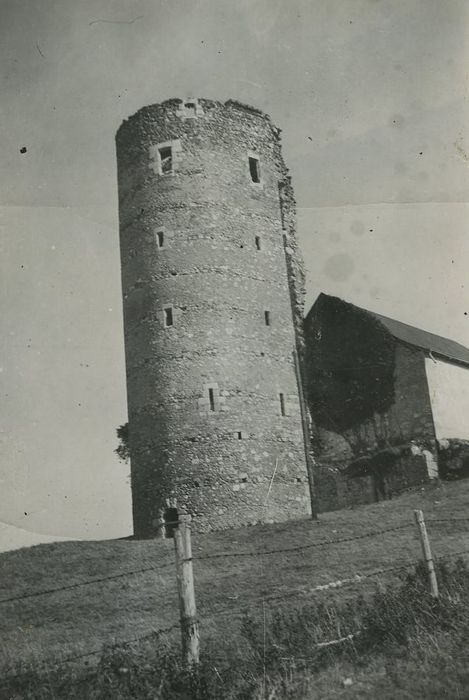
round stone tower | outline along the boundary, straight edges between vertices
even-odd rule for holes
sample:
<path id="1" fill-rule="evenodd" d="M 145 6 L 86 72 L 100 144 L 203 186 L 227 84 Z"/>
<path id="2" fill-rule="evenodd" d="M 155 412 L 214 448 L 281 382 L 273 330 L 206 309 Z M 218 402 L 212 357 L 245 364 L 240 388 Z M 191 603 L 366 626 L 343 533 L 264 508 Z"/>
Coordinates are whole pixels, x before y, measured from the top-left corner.
<path id="1" fill-rule="evenodd" d="M 136 537 L 154 536 L 162 517 L 171 520 L 179 507 L 192 514 L 198 530 L 221 529 L 257 522 L 276 521 L 308 516 L 311 510 L 307 463 L 294 354 L 302 352 L 303 274 L 295 238 L 294 201 L 289 176 L 281 156 L 280 132 L 263 112 L 234 101 L 223 103 L 202 99 L 171 100 L 141 109 L 122 124 L 116 136 L 117 150 L 121 252 L 134 529 Z"/>

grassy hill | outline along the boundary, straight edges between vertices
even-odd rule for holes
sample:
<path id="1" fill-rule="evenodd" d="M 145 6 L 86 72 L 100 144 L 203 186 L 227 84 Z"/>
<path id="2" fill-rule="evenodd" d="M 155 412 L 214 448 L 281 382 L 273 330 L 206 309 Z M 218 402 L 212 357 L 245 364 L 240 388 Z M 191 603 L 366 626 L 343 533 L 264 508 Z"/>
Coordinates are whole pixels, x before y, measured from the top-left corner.
<path id="1" fill-rule="evenodd" d="M 322 584 L 350 578 L 356 574 L 415 563 L 421 556 L 420 545 L 414 523 L 413 508 L 424 510 L 432 547 L 436 558 L 469 549 L 469 522 L 435 522 L 439 520 L 467 518 L 469 514 L 469 480 L 428 487 L 387 502 L 322 515 L 317 523 L 307 520 L 274 525 L 254 526 L 193 537 L 194 571 L 198 612 L 201 619 L 201 645 L 209 642 L 222 655 L 229 655 L 230 648 L 238 643 L 238 621 L 246 609 L 254 615 L 269 614 L 283 606 L 293 607 L 319 598 L 342 600 L 374 588 L 377 581 L 390 580 L 397 572 L 384 573 L 353 584 L 320 592 L 311 590 Z M 179 622 L 172 540 L 114 540 L 99 542 L 64 542 L 41 545 L 0 554 L 0 669 L 4 675 L 15 667 L 19 658 L 27 667 L 48 668 L 72 655 L 98 651 L 106 644 L 135 639 Z M 177 627 L 169 636 L 170 643 L 180 643 Z M 38 592 L 66 588 L 37 596 Z"/>

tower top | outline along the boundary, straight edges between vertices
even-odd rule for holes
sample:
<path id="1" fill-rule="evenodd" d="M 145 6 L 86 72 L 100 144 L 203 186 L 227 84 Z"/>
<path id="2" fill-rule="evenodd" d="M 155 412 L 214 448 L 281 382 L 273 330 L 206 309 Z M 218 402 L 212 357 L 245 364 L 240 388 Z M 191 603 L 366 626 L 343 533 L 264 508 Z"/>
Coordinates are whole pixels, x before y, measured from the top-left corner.
<path id="1" fill-rule="evenodd" d="M 170 98 L 160 103 L 155 103 L 143 107 L 123 121 L 118 130 L 115 138 L 117 138 L 121 130 L 135 119 L 144 117 L 146 113 L 154 112 L 155 110 L 168 111 L 173 111 L 175 114 L 183 117 L 188 115 L 189 109 L 192 113 L 192 116 L 201 116 L 208 115 L 215 110 L 228 109 L 237 110 L 253 115 L 266 121 L 270 127 L 274 136 L 280 141 L 281 129 L 273 124 L 270 115 L 264 112 L 258 108 L 236 100 L 230 99 L 224 102 L 205 98 L 189 97 L 182 98 L 176 97 Z"/>

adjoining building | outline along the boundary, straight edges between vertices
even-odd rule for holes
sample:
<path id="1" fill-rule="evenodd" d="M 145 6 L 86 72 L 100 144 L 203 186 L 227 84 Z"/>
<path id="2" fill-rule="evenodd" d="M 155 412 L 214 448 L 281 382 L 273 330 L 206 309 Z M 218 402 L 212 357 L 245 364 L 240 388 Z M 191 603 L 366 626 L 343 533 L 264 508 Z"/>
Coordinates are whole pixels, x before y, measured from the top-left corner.
<path id="1" fill-rule="evenodd" d="M 231 100 L 227 102 L 190 98 L 172 100 L 142 108 L 122 124 L 116 136 L 118 175 L 120 235 L 134 531 L 137 537 L 152 537 L 165 521 L 174 521 L 180 508 L 192 514 L 197 529 L 204 530 L 305 517 L 311 513 L 310 484 L 307 465 L 309 439 L 301 413 L 299 372 L 295 361 L 303 347 L 304 273 L 295 235 L 295 203 L 290 178 L 281 153 L 280 130 L 259 110 Z"/>
<path id="2" fill-rule="evenodd" d="M 469 475 L 469 349 L 455 342 L 361 308 L 335 297 L 321 293 L 305 319 L 306 359 L 306 384 L 315 431 L 315 448 L 317 467 L 315 483 L 319 507 L 322 511 L 384 499 L 431 479 Z"/>

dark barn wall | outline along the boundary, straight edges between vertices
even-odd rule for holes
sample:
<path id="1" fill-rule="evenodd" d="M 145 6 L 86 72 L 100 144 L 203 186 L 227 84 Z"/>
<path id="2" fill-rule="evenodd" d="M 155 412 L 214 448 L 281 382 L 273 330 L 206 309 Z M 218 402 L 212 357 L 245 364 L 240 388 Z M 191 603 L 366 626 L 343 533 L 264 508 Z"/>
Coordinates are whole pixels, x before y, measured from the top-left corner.
<path id="1" fill-rule="evenodd" d="M 412 440 L 435 453 L 435 445 L 433 420 L 425 370 L 425 356 L 422 350 L 395 343 L 394 347 L 393 366 L 393 385 L 392 400 L 389 404 L 354 426 L 345 430 L 344 435 L 350 444 L 355 455 L 374 452 L 387 446 L 398 446 L 407 444 Z"/>
<path id="2" fill-rule="evenodd" d="M 152 536 L 169 499 L 193 514 L 197 529 L 221 528 L 268 520 L 282 520 L 306 516 L 311 510 L 297 384 L 292 351 L 302 346 L 303 272 L 295 237 L 293 193 L 281 152 L 279 132 L 265 114 L 234 102 L 192 101 L 196 114 L 187 114 L 180 99 L 142 109 L 123 123 L 116 137 L 117 148 L 121 250 L 134 528 L 136 536 Z M 173 173 L 162 174 L 161 149 L 172 147 Z M 260 167 L 259 182 L 253 181 L 249 160 L 258 158 Z M 172 325 L 165 327 L 165 307 L 171 307 Z"/>
<path id="3" fill-rule="evenodd" d="M 395 374 L 396 378 L 395 387 L 395 400 L 388 413 L 388 421 L 393 428 L 392 436 L 395 440 L 401 437 L 403 443 L 413 440 L 422 446 L 426 447 L 436 454 L 435 436 L 432 411 L 425 368 L 425 355 L 423 350 L 402 345 L 397 345 L 395 358 Z"/>
<path id="4" fill-rule="evenodd" d="M 310 407 L 316 430 L 316 459 L 318 463 L 316 482 L 320 510 L 329 510 L 376 500 L 375 483 L 371 475 L 349 478 L 341 473 L 354 459 L 366 455 L 374 455 L 387 448 L 408 445 L 412 441 L 436 454 L 432 414 L 425 371 L 425 359 L 423 351 L 398 343 L 384 327 L 366 312 L 338 299 L 322 295 L 306 319 L 306 369 Z M 381 465 L 380 471 L 385 474 L 388 493 L 395 493 L 425 480 L 427 476 L 425 459 L 421 456 L 412 456 L 407 449 L 404 454 Z"/>

